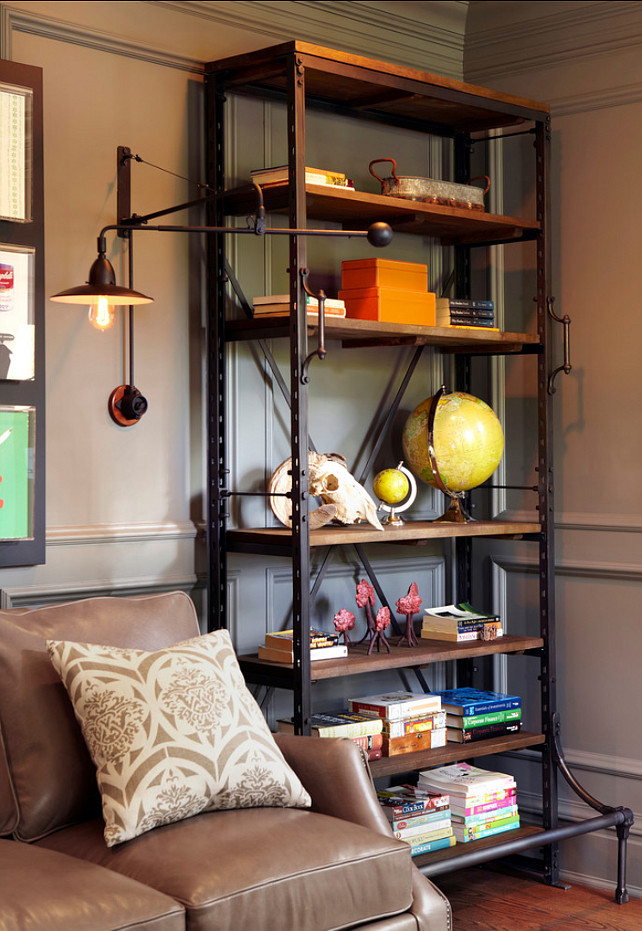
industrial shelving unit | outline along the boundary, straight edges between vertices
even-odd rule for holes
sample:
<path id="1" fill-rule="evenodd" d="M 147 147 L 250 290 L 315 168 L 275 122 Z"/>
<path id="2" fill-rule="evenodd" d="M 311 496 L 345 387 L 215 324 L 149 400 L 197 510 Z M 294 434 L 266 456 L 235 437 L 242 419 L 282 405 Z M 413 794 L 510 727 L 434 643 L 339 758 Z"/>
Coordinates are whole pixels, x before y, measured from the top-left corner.
<path id="1" fill-rule="evenodd" d="M 473 751 L 459 745 L 383 759 L 370 765 L 375 777 L 528 747 L 541 754 L 543 818 L 541 827 L 527 826 L 503 835 L 415 859 L 427 876 L 536 847 L 544 848 L 543 870 L 547 883 L 559 884 L 558 842 L 565 837 L 615 825 L 621 846 L 616 900 L 625 902 L 625 845 L 632 818 L 629 809 L 613 809 L 590 797 L 569 772 L 560 746 L 556 691 L 552 453 L 552 397 L 556 372 L 571 369 L 569 360 L 553 372 L 551 361 L 551 328 L 562 321 L 553 313 L 550 293 L 547 230 L 550 123 L 547 106 L 418 71 L 296 41 L 208 64 L 206 70 L 209 179 L 218 194 L 210 210 L 209 222 L 220 227 L 229 216 L 257 215 L 257 189 L 250 184 L 227 190 L 225 166 L 225 95 L 234 94 L 284 102 L 286 110 L 289 182 L 263 190 L 265 211 L 286 216 L 288 230 L 305 230 L 309 220 L 340 224 L 342 229 L 365 230 L 373 222 L 386 221 L 396 232 L 429 236 L 454 249 L 456 294 L 470 294 L 471 250 L 488 245 L 532 242 L 535 253 L 536 291 L 536 331 L 531 333 L 461 330 L 348 319 L 325 321 L 325 336 L 347 347 L 416 346 L 411 368 L 426 347 L 454 357 L 459 389 L 467 390 L 471 362 L 477 355 L 534 354 L 537 368 L 537 511 L 533 521 L 480 520 L 468 523 L 412 522 L 385 530 L 385 544 L 455 540 L 458 600 L 468 600 L 474 540 L 489 537 L 530 541 L 538 546 L 539 635 L 505 636 L 497 641 L 456 644 L 433 642 L 409 650 L 367 655 L 366 647 L 352 647 L 345 661 L 316 661 L 312 670 L 307 646 L 311 603 L 322 581 L 322 568 L 311 591 L 311 549 L 352 546 L 385 603 L 366 553 L 368 543 L 382 543 L 381 534 L 365 524 L 309 530 L 308 517 L 308 381 L 306 361 L 321 328 L 309 325 L 305 308 L 306 236 L 289 235 L 290 305 L 299 309 L 287 319 L 254 319 L 225 254 L 225 234 L 213 235 L 210 252 L 209 406 L 211 627 L 226 626 L 225 572 L 228 552 L 286 556 L 292 560 L 292 593 L 295 661 L 291 668 L 249 656 L 239 657 L 248 682 L 292 690 L 296 731 L 308 734 L 313 681 L 399 668 L 412 669 L 426 688 L 420 669 L 439 661 L 456 661 L 464 679 L 473 659 L 494 654 L 527 654 L 539 662 L 541 729 L 476 743 Z M 534 145 L 535 217 L 522 218 L 305 183 L 306 109 L 325 111 L 364 121 L 435 135 L 452 145 L 454 182 L 469 179 L 471 139 L 530 133 Z M 230 494 L 225 448 L 225 348 L 230 341 L 257 341 L 275 372 L 267 340 L 289 339 L 289 385 L 279 379 L 291 407 L 292 528 L 228 529 L 226 511 Z M 559 825 L 557 775 L 562 774 L 581 798 L 599 812 L 599 816 L 574 825 Z M 231 283 L 246 314 L 243 319 L 226 319 L 227 291 Z"/>

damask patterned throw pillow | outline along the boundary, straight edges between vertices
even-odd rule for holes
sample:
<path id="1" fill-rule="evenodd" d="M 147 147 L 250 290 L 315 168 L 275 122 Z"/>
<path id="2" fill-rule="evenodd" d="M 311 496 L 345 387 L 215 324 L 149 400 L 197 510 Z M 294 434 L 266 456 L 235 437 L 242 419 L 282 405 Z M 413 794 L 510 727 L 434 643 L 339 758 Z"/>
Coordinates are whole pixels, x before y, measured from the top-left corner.
<path id="1" fill-rule="evenodd" d="M 97 780 L 102 797 L 106 844 L 111 847 L 157 827 L 209 810 L 254 807 L 308 807 L 311 798 L 281 754 L 259 708 L 245 684 L 227 630 L 220 630 L 152 653 L 65 641 L 47 641 L 48 653 L 70 697 L 97 772 Z"/>

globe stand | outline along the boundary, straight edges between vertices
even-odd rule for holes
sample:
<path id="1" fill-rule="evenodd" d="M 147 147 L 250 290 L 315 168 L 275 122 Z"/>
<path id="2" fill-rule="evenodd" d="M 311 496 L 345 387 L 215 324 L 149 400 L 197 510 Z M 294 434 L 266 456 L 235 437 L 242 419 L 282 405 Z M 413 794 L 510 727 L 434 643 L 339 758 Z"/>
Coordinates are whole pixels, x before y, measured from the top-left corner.
<path id="1" fill-rule="evenodd" d="M 474 520 L 462 506 L 463 495 L 454 495 L 446 490 L 445 493 L 449 495 L 451 499 L 450 505 L 441 517 L 436 518 L 434 522 L 445 522 L 462 523 L 473 522 Z M 444 491 L 443 487 L 441 490 Z"/>
<path id="2" fill-rule="evenodd" d="M 454 493 L 446 487 L 440 476 L 437 463 L 434 444 L 434 423 L 439 401 L 447 390 L 443 384 L 432 399 L 427 421 L 427 445 L 430 464 L 435 483 L 439 489 L 451 499 L 449 507 L 440 517 L 433 522 L 467 523 L 475 520 L 466 512 L 462 506 L 463 493 Z"/>

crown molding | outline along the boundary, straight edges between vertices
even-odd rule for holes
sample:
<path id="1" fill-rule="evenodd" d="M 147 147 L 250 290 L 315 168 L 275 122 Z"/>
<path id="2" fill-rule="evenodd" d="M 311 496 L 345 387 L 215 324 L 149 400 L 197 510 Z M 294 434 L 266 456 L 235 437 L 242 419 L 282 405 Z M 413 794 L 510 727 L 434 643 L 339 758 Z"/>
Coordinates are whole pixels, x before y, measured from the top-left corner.
<path id="1" fill-rule="evenodd" d="M 417 2 L 399 0 L 393 5 L 382 0 L 261 0 L 144 0 L 155 7 L 160 7 L 189 16 L 246 30 L 254 36 L 263 35 L 274 38 L 277 43 L 297 39 L 426 70 L 462 79 L 466 17 L 468 9 L 468 0 Z M 255 40 L 252 47 L 259 47 Z"/>
<path id="2" fill-rule="evenodd" d="M 25 9 L 5 4 L 0 4 L 0 57 L 11 60 L 12 56 L 12 36 L 15 31 L 43 38 L 118 55 L 187 72 L 203 74 L 203 63 L 191 58 L 174 54 L 166 50 L 151 47 L 141 42 L 136 42 L 121 36 L 94 29 Z"/>
<path id="3" fill-rule="evenodd" d="M 635 48 L 642 45 L 642 4 L 628 0 L 614 0 L 587 3 L 563 2 L 548 4 L 528 4 L 490 0 L 477 1 L 470 4 L 464 55 L 465 80 L 481 82 L 504 76 L 533 71 Z M 553 7 L 555 11 L 538 15 L 543 6 L 547 10 Z"/>

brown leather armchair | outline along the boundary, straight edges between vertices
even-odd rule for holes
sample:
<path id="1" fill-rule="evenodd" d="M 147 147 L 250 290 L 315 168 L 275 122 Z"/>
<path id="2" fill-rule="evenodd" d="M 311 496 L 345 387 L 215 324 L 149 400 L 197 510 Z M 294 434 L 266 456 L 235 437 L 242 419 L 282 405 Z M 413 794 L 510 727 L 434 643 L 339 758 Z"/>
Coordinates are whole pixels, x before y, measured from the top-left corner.
<path id="1" fill-rule="evenodd" d="M 368 768 L 358 747 L 349 740 L 327 740 L 281 735 L 275 737 L 285 757 L 312 796 L 312 809 L 262 808 L 208 812 L 158 828 L 115 847 L 106 847 L 94 770 L 68 698 L 45 652 L 46 639 L 62 639 L 155 651 L 199 633 L 193 604 L 183 592 L 138 598 L 98 598 L 31 610 L 0 610 L 0 826 L 0 927 L 5 931 L 51 929 L 102 931 L 135 927 L 163 931 L 228 931 L 251 928 L 255 931 L 328 931 L 347 927 L 381 931 L 447 931 L 451 926 L 450 906 L 444 896 L 413 867 L 408 846 L 396 840 L 378 806 Z"/>

